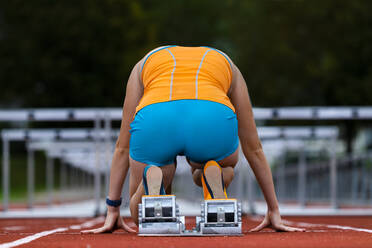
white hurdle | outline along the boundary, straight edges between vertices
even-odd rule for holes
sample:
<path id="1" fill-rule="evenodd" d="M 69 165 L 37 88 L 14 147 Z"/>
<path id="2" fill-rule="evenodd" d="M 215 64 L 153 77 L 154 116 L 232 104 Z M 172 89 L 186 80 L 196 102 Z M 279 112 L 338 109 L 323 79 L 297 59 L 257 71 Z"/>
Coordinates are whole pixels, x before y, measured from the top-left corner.
<path id="1" fill-rule="evenodd" d="M 33 152 L 36 150 L 46 150 L 49 158 L 49 153 L 58 151 L 61 157 L 64 151 L 65 153 L 69 150 L 79 149 L 83 148 L 94 153 L 96 157 L 92 160 L 96 164 L 96 168 L 91 168 L 95 174 L 95 200 L 98 214 L 100 211 L 99 203 L 101 194 L 99 185 L 101 184 L 99 179 L 101 173 L 107 174 L 109 169 L 101 171 L 102 164 L 109 165 L 109 159 L 112 154 L 112 150 L 108 150 L 111 146 L 107 143 L 116 139 L 119 132 L 118 130 L 102 130 L 97 129 L 38 129 L 18 130 L 20 129 L 2 130 L 1 135 L 4 143 L 3 150 L 3 193 L 4 197 L 3 202 L 4 210 L 8 210 L 9 192 L 9 142 L 14 141 L 27 141 L 29 145 L 27 148 L 29 157 L 28 158 L 28 204 L 31 208 L 33 204 L 34 181 L 34 171 Z M 334 127 L 259 127 L 258 131 L 262 140 L 285 138 L 286 139 L 304 139 L 313 137 L 318 138 L 326 138 L 338 136 L 338 129 Z M 53 186 L 53 181 L 47 178 L 48 184 L 48 202 L 51 203 L 53 197 L 51 193 Z M 52 156 L 49 160 L 48 174 L 51 178 L 52 170 Z M 104 140 L 107 144 L 105 148 L 99 148 L 100 141 Z M 248 177 L 248 185 L 253 184 L 252 177 Z M 80 141 L 90 140 L 90 143 L 84 143 Z M 248 197 L 254 197 L 251 192 Z M 100 154 L 105 154 L 102 159 Z M 248 201 L 253 203 L 253 198 Z"/>

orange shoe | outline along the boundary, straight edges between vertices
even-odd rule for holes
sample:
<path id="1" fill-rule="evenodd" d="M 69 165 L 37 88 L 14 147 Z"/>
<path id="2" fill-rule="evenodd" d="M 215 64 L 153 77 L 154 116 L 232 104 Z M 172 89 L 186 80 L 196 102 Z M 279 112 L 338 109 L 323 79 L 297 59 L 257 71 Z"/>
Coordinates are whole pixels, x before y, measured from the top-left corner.
<path id="1" fill-rule="evenodd" d="M 204 199 L 206 200 L 213 199 L 227 199 L 226 189 L 223 182 L 222 168 L 220 166 L 216 161 L 212 160 L 206 163 L 203 170 L 202 183 L 204 195 Z"/>

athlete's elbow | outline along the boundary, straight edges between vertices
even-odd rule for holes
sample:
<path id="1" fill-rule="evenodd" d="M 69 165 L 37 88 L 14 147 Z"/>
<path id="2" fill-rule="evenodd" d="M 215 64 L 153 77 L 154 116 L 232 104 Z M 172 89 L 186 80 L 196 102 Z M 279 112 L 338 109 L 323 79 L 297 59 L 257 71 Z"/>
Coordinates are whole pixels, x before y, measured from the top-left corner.
<path id="1" fill-rule="evenodd" d="M 116 145 L 114 154 L 115 153 L 117 155 L 125 155 L 129 154 L 129 147 L 124 147 L 117 145 Z"/>
<path id="2" fill-rule="evenodd" d="M 242 149 L 248 161 L 251 160 L 257 160 L 261 155 L 263 151 L 262 149 L 262 145 L 260 141 L 259 140 L 256 142 L 252 143 L 248 143 L 244 145 L 242 143 Z"/>
<path id="3" fill-rule="evenodd" d="M 254 153 L 260 150 L 262 150 L 262 144 L 258 136 L 256 137 L 252 137 L 243 135 L 239 135 L 239 136 L 241 143 L 242 149 L 244 153 Z"/>
<path id="4" fill-rule="evenodd" d="M 258 145 L 253 147 L 248 150 L 248 155 L 251 156 L 256 156 L 260 155 L 263 151 L 262 149 L 262 145 L 260 144 Z"/>

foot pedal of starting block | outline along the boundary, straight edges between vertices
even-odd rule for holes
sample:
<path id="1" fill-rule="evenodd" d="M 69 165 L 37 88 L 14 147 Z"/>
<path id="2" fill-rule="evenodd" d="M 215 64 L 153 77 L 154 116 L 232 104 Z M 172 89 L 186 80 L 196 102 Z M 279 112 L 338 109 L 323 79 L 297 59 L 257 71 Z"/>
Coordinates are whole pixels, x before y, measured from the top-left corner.
<path id="1" fill-rule="evenodd" d="M 202 235 L 221 236 L 237 236 L 242 235 L 242 222 L 241 215 L 242 217 L 241 204 L 235 199 L 213 199 L 211 200 L 205 200 L 201 205 L 201 216 L 196 218 L 197 227 Z"/>
<path id="2" fill-rule="evenodd" d="M 185 216 L 180 216 L 178 206 L 176 203 L 176 197 L 173 195 L 162 195 L 160 196 L 143 196 L 141 205 L 139 203 L 139 229 L 138 236 L 238 236 L 242 235 L 241 206 L 236 199 L 221 199 L 205 200 L 201 205 L 201 216 L 196 216 L 196 226 L 191 230 L 185 230 Z"/>

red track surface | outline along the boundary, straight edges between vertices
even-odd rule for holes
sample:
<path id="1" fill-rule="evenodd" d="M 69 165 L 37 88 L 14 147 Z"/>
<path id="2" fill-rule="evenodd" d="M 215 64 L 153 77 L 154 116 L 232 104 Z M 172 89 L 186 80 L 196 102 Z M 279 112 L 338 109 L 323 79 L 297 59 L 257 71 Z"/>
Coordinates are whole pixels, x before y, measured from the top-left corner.
<path id="1" fill-rule="evenodd" d="M 312 247 L 321 248 L 325 247 L 329 248 L 334 247 L 372 247 L 372 233 L 349 230 L 344 230 L 340 228 L 329 228 L 325 226 L 318 226 L 307 228 L 308 231 L 303 233 L 292 233 L 274 232 L 268 229 L 258 233 L 249 233 L 248 230 L 258 224 L 258 220 L 247 217 L 243 218 L 243 228 L 244 236 L 240 237 L 139 237 L 134 234 L 119 232 L 112 234 L 86 235 L 81 235 L 79 230 L 74 230 L 70 229 L 64 232 L 56 233 L 38 239 L 18 247 L 47 247 L 49 248 L 60 247 L 138 247 L 142 248 L 149 247 L 179 247 L 183 248 L 190 247 L 194 248 L 203 247 L 258 247 L 262 248 L 267 247 L 273 247 L 277 248 L 286 247 Z M 6 220 L 0 220 L 0 244 L 17 240 L 40 232 L 83 223 L 91 219 L 8 219 Z M 372 217 L 288 217 L 284 219 L 297 223 L 301 222 L 332 225 L 347 226 L 357 228 L 362 228 L 372 230 Z M 187 225 L 193 225 L 193 218 L 187 218 Z M 95 225 L 98 226 L 102 225 L 102 223 Z"/>

